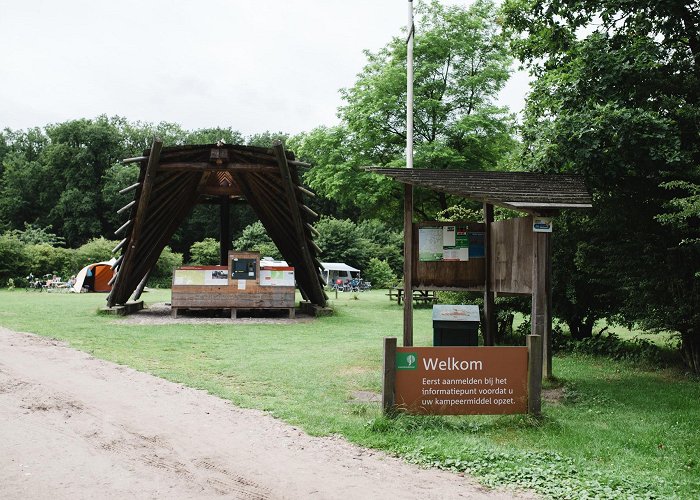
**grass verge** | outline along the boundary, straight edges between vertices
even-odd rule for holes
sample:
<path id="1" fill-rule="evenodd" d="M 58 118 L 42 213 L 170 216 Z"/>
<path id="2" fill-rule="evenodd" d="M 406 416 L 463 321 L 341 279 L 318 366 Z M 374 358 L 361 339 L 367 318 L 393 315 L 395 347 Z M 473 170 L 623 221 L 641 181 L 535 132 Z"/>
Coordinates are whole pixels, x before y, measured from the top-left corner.
<path id="1" fill-rule="evenodd" d="M 213 393 L 243 407 L 258 408 L 316 435 L 339 434 L 358 444 L 383 449 L 419 464 L 470 473 L 486 484 L 521 486 L 555 498 L 700 498 L 700 432 L 700 383 L 672 370 L 642 370 L 630 363 L 578 355 L 558 357 L 553 361 L 556 381 L 550 384 L 540 420 L 524 416 L 382 417 L 377 403 L 364 402 L 353 397 L 360 391 L 380 392 L 381 350 L 383 336 L 401 336 L 401 309 L 380 291 L 356 294 L 344 293 L 334 300 L 335 316 L 283 326 L 270 324 L 206 324 L 138 325 L 95 313 L 104 303 L 104 294 L 55 294 L 0 290 L 0 325 L 14 330 L 31 332 L 67 341 L 72 346 L 109 360 Z M 415 312 L 415 345 L 432 344 L 431 308 L 417 308 Z M 144 295 L 146 302 L 169 301 L 168 290 L 156 290 Z"/>

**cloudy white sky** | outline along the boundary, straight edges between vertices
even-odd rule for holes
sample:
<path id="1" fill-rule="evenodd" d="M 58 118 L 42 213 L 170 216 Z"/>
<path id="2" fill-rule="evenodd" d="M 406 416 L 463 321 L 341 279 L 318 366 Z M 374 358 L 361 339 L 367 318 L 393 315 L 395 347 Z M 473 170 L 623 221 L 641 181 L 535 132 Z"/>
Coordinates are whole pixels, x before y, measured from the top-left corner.
<path id="1" fill-rule="evenodd" d="M 92 118 L 101 114 L 122 116 L 131 121 L 175 122 L 187 129 L 222 126 L 250 134 L 267 130 L 294 133 L 337 123 L 336 111 L 341 102 L 338 89 L 351 86 L 365 62 L 363 49 L 375 50 L 385 45 L 407 23 L 407 1 L 403 0 L 117 0 L 0 0 L 0 128 L 24 129 L 79 118 Z M 516 74 L 502 94 L 500 102 L 519 112 L 527 86 L 525 76 Z M 466 5 L 470 0 L 443 0 L 443 3 Z"/>

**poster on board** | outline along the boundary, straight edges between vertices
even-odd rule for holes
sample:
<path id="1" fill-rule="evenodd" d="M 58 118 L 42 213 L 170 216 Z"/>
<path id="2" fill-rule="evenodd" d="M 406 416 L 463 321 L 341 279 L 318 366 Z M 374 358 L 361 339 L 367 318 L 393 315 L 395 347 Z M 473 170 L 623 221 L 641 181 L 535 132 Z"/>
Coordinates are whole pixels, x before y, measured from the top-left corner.
<path id="1" fill-rule="evenodd" d="M 440 261 L 443 257 L 443 228 L 438 226 L 439 227 L 419 227 L 418 231 L 419 239 L 418 251 L 419 261 Z"/>
<path id="2" fill-rule="evenodd" d="M 447 225 L 443 226 L 418 227 L 418 255 L 419 261 L 468 261 L 472 255 L 470 250 L 471 240 L 467 225 Z"/>

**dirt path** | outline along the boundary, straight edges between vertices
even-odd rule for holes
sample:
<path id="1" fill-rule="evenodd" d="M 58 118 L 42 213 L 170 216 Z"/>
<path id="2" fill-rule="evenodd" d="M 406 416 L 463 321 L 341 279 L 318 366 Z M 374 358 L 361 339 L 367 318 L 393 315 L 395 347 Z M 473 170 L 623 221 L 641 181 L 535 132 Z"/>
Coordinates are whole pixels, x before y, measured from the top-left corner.
<path id="1" fill-rule="evenodd" d="M 383 499 L 514 498 L 513 493 L 487 491 L 466 478 L 440 471 L 420 469 L 384 454 L 354 446 L 338 438 L 314 438 L 263 413 L 240 409 L 218 398 L 119 365 L 99 360 L 51 339 L 0 329 L 0 497 L 5 499 L 46 498 L 151 498 L 186 499 L 196 498 Z"/>

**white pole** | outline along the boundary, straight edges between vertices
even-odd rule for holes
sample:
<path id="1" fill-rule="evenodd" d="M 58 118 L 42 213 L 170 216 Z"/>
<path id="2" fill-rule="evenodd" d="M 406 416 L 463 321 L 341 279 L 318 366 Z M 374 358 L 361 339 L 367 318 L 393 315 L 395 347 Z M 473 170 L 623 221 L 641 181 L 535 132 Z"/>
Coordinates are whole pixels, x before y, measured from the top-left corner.
<path id="1" fill-rule="evenodd" d="M 413 6 L 412 0 L 408 0 L 408 28 L 407 51 L 407 102 L 406 125 L 406 168 L 413 168 L 413 102 L 414 98 L 413 89 L 414 72 L 413 63 L 414 35 Z"/>

